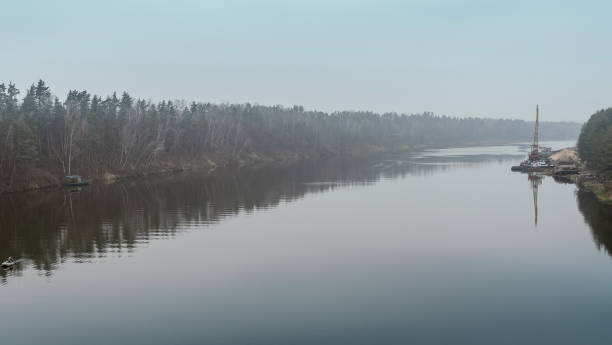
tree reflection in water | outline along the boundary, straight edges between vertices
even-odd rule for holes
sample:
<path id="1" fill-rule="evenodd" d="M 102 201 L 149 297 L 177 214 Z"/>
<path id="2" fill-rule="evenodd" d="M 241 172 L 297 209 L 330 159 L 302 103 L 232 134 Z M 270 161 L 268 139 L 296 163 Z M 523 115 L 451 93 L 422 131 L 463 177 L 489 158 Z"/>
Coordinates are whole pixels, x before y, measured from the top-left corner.
<path id="1" fill-rule="evenodd" d="M 8 194 L 0 197 L 0 258 L 13 257 L 25 259 L 23 264 L 10 271 L 0 269 L 0 276 L 5 282 L 7 275 L 19 275 L 24 268 L 32 267 L 48 275 L 65 260 L 70 259 L 80 262 L 86 262 L 111 254 L 122 255 L 153 239 L 173 237 L 177 232 L 206 226 L 238 213 L 275 207 L 282 201 L 298 200 L 308 193 L 318 193 L 358 185 L 370 184 L 382 179 L 389 179 L 410 175 L 426 175 L 459 167 L 507 161 L 513 157 L 496 155 L 444 156 L 410 155 L 403 154 L 369 159 L 352 159 L 309 162 L 286 166 L 265 167 L 237 170 L 219 170 L 208 176 L 194 172 L 175 175 L 130 179 L 110 184 L 93 184 L 80 190 L 53 189 L 29 193 Z"/>
<path id="2" fill-rule="evenodd" d="M 612 206 L 599 202 L 592 193 L 581 191 L 577 191 L 577 198 L 578 208 L 582 214 L 586 224 L 588 224 L 591 230 L 594 242 L 600 251 L 603 247 L 607 253 L 612 257 Z"/>

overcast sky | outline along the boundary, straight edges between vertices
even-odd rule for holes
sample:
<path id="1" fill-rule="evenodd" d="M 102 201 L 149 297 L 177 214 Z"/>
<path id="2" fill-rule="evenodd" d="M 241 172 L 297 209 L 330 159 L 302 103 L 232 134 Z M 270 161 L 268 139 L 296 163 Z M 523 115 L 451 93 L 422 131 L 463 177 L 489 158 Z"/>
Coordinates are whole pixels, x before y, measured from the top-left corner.
<path id="1" fill-rule="evenodd" d="M 175 1 L 75 1 L 30 0 L 26 1 L 3 1 L 0 7 L 1 36 L 0 43 L 0 82 L 14 81 L 22 90 L 42 77 L 62 99 L 69 89 L 83 89 L 105 96 L 114 90 L 153 100 L 181 99 L 211 102 L 247 102 L 263 104 L 302 105 L 307 109 L 332 110 L 371 110 L 379 112 L 413 113 L 431 111 L 437 114 L 533 119 L 535 104 L 540 102 L 543 119 L 584 121 L 596 110 L 612 105 L 612 1 L 574 1 L 406 1 L 378 0 L 374 1 L 286 0 L 253 1 L 241 0 Z"/>

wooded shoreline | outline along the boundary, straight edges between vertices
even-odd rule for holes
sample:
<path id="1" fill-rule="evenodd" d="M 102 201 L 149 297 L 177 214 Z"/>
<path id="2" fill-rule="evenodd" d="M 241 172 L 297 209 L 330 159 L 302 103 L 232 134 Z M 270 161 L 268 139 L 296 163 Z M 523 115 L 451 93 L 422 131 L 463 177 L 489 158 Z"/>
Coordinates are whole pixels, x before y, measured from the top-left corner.
<path id="1" fill-rule="evenodd" d="M 300 107 L 268 106 L 248 104 L 218 104 L 177 101 L 163 101 L 156 103 L 142 99 L 135 99 L 125 92 L 119 96 L 115 93 L 105 98 L 84 91 L 70 90 L 64 101 L 54 96 L 44 81 L 40 80 L 28 88 L 23 99 L 19 99 L 20 90 L 13 84 L 0 84 L 0 192 L 31 190 L 59 184 L 63 176 L 79 175 L 92 180 L 131 176 L 140 176 L 186 170 L 209 170 L 217 166 L 235 165 L 242 166 L 270 162 L 350 156 L 392 151 L 405 151 L 483 143 L 505 143 L 526 141 L 531 135 L 533 124 L 527 121 L 506 119 L 462 118 L 435 115 L 429 112 L 411 115 L 391 113 L 380 114 L 364 111 L 321 112 Z M 541 127 L 542 140 L 576 138 L 581 124 L 565 122 L 543 122 Z"/>
<path id="2" fill-rule="evenodd" d="M 590 171 L 590 178 L 578 180 L 577 183 L 582 189 L 593 193 L 599 201 L 612 205 L 612 107 L 595 112 L 583 126 L 577 143 L 578 153 L 584 167 Z"/>
<path id="3" fill-rule="evenodd" d="M 183 162 L 179 165 L 175 165 L 170 162 L 165 162 L 159 165 L 159 169 L 136 172 L 129 172 L 122 174 L 115 174 L 108 172 L 97 175 L 83 175 L 83 178 L 92 183 L 107 183 L 134 178 L 146 178 L 156 176 L 177 174 L 184 172 L 200 172 L 204 175 L 208 175 L 220 169 L 230 170 L 247 169 L 269 166 L 287 166 L 306 161 L 352 158 L 366 159 L 379 154 L 417 152 L 430 149 L 438 149 L 454 147 L 471 146 L 508 145 L 513 143 L 501 142 L 470 142 L 462 145 L 450 146 L 438 146 L 410 148 L 406 147 L 393 149 L 378 147 L 371 147 L 366 150 L 344 154 L 340 156 L 331 154 L 326 155 L 314 153 L 278 152 L 274 155 L 256 155 L 244 156 L 241 160 L 237 161 L 220 158 L 216 160 L 207 159 L 196 162 Z M 63 186 L 61 176 L 52 176 L 47 174 L 41 178 L 32 177 L 21 185 L 15 185 L 15 188 L 8 190 L 0 190 L 0 194 L 26 192 L 52 188 L 58 188 Z"/>

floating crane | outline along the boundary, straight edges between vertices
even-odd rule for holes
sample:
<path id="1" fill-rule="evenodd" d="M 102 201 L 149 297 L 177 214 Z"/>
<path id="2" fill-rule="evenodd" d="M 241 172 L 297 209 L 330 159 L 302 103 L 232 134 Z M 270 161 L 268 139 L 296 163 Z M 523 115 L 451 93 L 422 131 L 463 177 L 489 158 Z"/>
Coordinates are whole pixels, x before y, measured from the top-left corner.
<path id="1" fill-rule="evenodd" d="M 539 105 L 536 105 L 536 116 L 533 141 L 531 149 L 528 155 L 528 159 L 520 163 L 520 165 L 510 167 L 512 171 L 529 172 L 545 171 L 554 167 L 552 163 L 548 158 L 552 152 L 550 147 L 541 147 L 539 144 Z"/>

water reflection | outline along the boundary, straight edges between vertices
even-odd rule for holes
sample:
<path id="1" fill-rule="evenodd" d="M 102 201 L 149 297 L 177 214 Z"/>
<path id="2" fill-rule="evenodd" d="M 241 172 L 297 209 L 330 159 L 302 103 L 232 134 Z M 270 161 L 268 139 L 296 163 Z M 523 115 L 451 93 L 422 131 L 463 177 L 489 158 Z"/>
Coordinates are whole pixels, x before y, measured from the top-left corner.
<path id="1" fill-rule="evenodd" d="M 542 184 L 543 176 L 540 175 L 536 173 L 529 173 L 528 175 L 528 179 L 530 182 L 531 187 L 533 195 L 534 215 L 534 224 L 537 228 L 538 222 L 538 189 L 541 184 Z"/>
<path id="2" fill-rule="evenodd" d="M 154 239 L 171 238 L 181 231 L 203 227 L 239 213 L 275 207 L 280 203 L 299 199 L 309 193 L 316 193 L 371 184 L 382 179 L 400 178 L 407 175 L 423 176 L 461 167 L 473 167 L 494 162 L 506 164 L 517 157 L 510 155 L 494 155 L 487 152 L 472 154 L 463 151 L 458 154 L 391 155 L 380 158 L 306 162 L 290 166 L 257 168 L 238 171 L 218 171 L 209 176 L 196 173 L 128 180 L 107 185 L 96 184 L 80 189 L 56 189 L 31 193 L 11 194 L 0 197 L 0 258 L 11 256 L 24 259 L 24 263 L 12 270 L 0 270 L 0 275 L 5 283 L 8 276 L 20 274 L 21 270 L 30 266 L 48 276 L 67 259 L 87 263 L 110 254 L 120 256 L 132 253 L 134 249 Z"/>
<path id="3" fill-rule="evenodd" d="M 590 227 L 595 244 L 599 250 L 604 249 L 612 257 L 612 206 L 599 202 L 592 193 L 579 190 L 576 193 L 578 208 L 584 218 L 586 224 Z M 538 195 L 539 189 L 545 176 L 535 173 L 528 173 L 527 176 L 533 195 L 534 225 L 538 226 Z M 554 181 L 559 184 L 573 184 L 570 180 L 564 177 L 553 177 Z"/>
<path id="4" fill-rule="evenodd" d="M 594 242 L 599 250 L 604 249 L 612 257 L 612 206 L 599 202 L 592 193 L 579 190 L 576 193 L 578 208 L 584 218 L 585 222 L 591 230 Z M 545 176 L 534 173 L 529 173 L 528 176 L 533 195 L 534 219 L 535 227 L 538 223 L 538 191 Z M 554 181 L 559 184 L 571 184 L 570 180 L 564 177 L 554 177 Z"/>
<path id="5" fill-rule="evenodd" d="M 593 194 L 588 192 L 578 191 L 577 194 L 577 198 L 578 208 L 582 214 L 586 223 L 588 224 L 591 230 L 594 242 L 599 250 L 604 249 L 612 257 L 612 206 L 603 204 L 597 200 Z"/>

